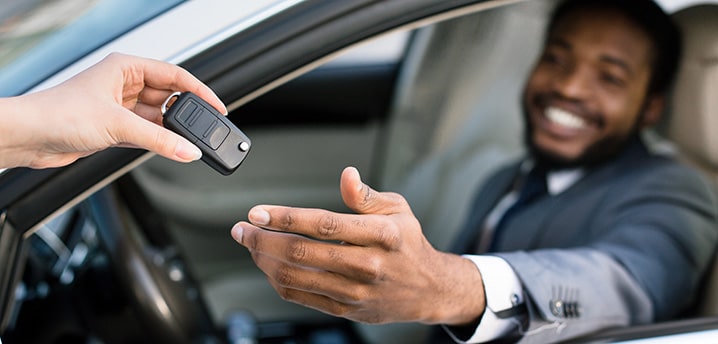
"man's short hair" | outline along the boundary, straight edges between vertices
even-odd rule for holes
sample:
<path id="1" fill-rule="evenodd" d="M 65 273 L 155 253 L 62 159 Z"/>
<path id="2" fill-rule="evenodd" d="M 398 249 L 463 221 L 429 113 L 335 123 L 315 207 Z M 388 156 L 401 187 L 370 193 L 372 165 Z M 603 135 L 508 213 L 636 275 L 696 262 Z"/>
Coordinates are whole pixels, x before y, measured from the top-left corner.
<path id="1" fill-rule="evenodd" d="M 648 88 L 648 94 L 663 94 L 667 92 L 674 81 L 681 55 L 682 44 L 680 30 L 670 17 L 653 0 L 565 0 L 555 8 L 548 26 L 548 34 L 553 31 L 558 22 L 566 16 L 577 10 L 591 8 L 616 10 L 622 13 L 644 31 L 650 39 L 653 47 L 651 75 L 651 79 Z"/>

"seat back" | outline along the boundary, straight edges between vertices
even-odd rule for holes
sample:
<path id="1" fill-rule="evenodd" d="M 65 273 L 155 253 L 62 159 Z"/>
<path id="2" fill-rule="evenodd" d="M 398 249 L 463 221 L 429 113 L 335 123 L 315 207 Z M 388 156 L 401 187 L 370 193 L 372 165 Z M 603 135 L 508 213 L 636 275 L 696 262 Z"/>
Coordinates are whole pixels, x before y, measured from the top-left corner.
<path id="1" fill-rule="evenodd" d="M 674 13 L 674 19 L 681 28 L 684 38 L 684 49 L 682 61 L 670 103 L 672 116 L 666 118 L 659 129 L 662 134 L 676 144 L 683 157 L 706 173 L 713 181 L 718 183 L 718 128 L 718 5 L 698 5 Z"/>
<path id="2" fill-rule="evenodd" d="M 399 192 L 406 197 L 422 224 L 424 233 L 434 246 L 440 249 L 447 249 L 468 216 L 471 200 L 486 176 L 509 160 L 518 157 L 523 151 L 522 131 L 523 125 L 520 102 L 523 85 L 541 47 L 546 18 L 553 5 L 553 0 L 538 0 L 521 2 L 491 9 L 420 29 L 412 41 L 397 88 L 397 95 L 387 137 L 387 150 L 380 175 L 380 189 Z"/>
<path id="3" fill-rule="evenodd" d="M 675 144 L 681 158 L 704 172 L 718 188 L 718 4 L 693 6 L 677 12 L 672 16 L 683 32 L 684 42 L 683 58 L 670 102 L 671 115 L 667 116 L 658 128 L 659 133 Z M 701 303 L 697 315 L 718 315 L 718 260 L 709 269 L 702 297 L 698 298 Z"/>

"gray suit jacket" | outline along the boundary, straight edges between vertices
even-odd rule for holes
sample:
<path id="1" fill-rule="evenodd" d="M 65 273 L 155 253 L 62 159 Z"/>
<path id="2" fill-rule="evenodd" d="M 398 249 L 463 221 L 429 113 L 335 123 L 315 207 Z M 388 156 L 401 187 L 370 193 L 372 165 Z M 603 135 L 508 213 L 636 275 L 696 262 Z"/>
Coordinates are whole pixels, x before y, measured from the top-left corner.
<path id="1" fill-rule="evenodd" d="M 527 342 L 553 342 L 586 334 L 603 328 L 645 323 L 672 318 L 684 311 L 692 304 L 703 274 L 711 261 L 718 237 L 718 198 L 711 183 L 696 172 L 668 158 L 651 155 L 639 140 L 635 139 L 626 150 L 615 159 L 591 170 L 578 182 L 562 193 L 541 199 L 513 217 L 506 223 L 495 254 L 505 259 L 513 268 L 523 283 L 530 310 L 530 328 L 521 340 Z M 500 170 L 489 179 L 477 196 L 473 213 L 455 244 L 455 253 L 473 253 L 481 225 L 498 200 L 506 193 L 519 173 L 518 163 Z"/>

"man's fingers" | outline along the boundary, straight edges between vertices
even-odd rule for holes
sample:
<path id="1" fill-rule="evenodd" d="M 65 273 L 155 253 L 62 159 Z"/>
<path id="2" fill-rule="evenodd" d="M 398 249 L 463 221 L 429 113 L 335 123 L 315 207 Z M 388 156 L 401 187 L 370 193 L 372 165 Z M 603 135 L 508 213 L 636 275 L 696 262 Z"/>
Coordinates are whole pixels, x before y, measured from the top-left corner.
<path id="1" fill-rule="evenodd" d="M 401 237 L 396 220 L 382 215 L 391 215 L 401 213 L 412 213 L 403 197 L 393 193 L 380 193 L 373 190 L 361 182 L 358 172 L 353 168 L 346 168 L 342 175 L 341 191 L 346 204 L 360 214 L 342 214 L 320 209 L 311 209 L 264 205 L 257 206 L 251 209 L 248 216 L 251 223 L 257 226 L 273 230 L 299 234 L 322 240 L 341 241 L 360 246 L 379 246 L 392 251 L 401 245 Z"/>
<path id="2" fill-rule="evenodd" d="M 324 295 L 307 292 L 300 290 L 281 287 L 275 281 L 268 277 L 269 282 L 283 300 L 291 302 L 320 311 L 334 316 L 343 317 L 347 317 L 355 307 L 353 306 L 344 304 Z"/>
<path id="3" fill-rule="evenodd" d="M 323 242 L 296 235 L 279 232 L 264 230 L 245 222 L 238 222 L 232 230 L 232 235 L 235 240 L 253 252 L 258 252 L 289 264 L 314 268 L 334 272 L 364 282 L 373 282 L 381 279 L 383 274 L 382 263 L 377 254 L 373 251 L 360 246 L 343 244 L 332 242 Z"/>
<path id="4" fill-rule="evenodd" d="M 349 304 L 356 303 L 360 300 L 366 298 L 366 292 L 364 288 L 359 287 L 351 288 L 347 288 L 348 285 L 364 285 L 363 282 L 357 283 L 357 281 L 349 279 L 343 275 L 323 270 L 310 268 L 286 263 L 264 254 L 257 252 L 252 252 L 252 256 L 256 264 L 269 278 L 276 289 L 287 289 L 296 290 L 328 297 L 339 302 Z"/>
<path id="5" fill-rule="evenodd" d="M 342 245 L 321 243 L 298 236 L 264 230 L 245 223 L 239 223 L 232 229 L 232 235 L 235 240 L 249 249 L 256 264 L 267 276 L 274 287 L 284 299 L 304 304 L 308 301 L 302 298 L 311 295 L 322 296 L 320 304 L 327 305 L 319 308 L 326 311 L 329 304 L 336 302 L 343 305 L 357 304 L 366 299 L 370 293 L 364 286 L 372 285 L 381 279 L 375 272 L 364 274 L 366 260 L 362 259 L 358 247 L 341 246 L 341 249 L 347 249 L 346 256 L 356 256 L 353 262 L 341 261 L 333 261 L 331 245 L 340 246 Z M 311 257 L 306 254 L 318 252 L 325 257 Z M 318 260 L 326 260 L 316 266 L 310 261 Z M 343 272 L 332 271 L 332 267 L 339 267 Z M 346 287 L 353 284 L 353 288 Z M 309 304 L 316 305 L 316 301 Z"/>
<path id="6" fill-rule="evenodd" d="M 362 182 L 358 170 L 353 167 L 346 167 L 342 173 L 340 185 L 342 197 L 347 206 L 358 213 L 363 214 L 377 214 L 388 215 L 410 210 L 406 201 L 403 197 L 398 194 L 389 192 L 378 192 Z"/>
<path id="7" fill-rule="evenodd" d="M 394 222 L 389 219 L 379 216 L 374 216 L 350 214 L 342 214 L 320 209 L 295 208 L 279 206 L 261 205 L 251 209 L 248 215 L 250 222 L 257 226 L 277 231 L 300 234 L 321 240 L 345 242 L 361 246 L 380 246 L 388 250 L 393 250 L 399 247 L 401 238 L 399 230 Z"/>

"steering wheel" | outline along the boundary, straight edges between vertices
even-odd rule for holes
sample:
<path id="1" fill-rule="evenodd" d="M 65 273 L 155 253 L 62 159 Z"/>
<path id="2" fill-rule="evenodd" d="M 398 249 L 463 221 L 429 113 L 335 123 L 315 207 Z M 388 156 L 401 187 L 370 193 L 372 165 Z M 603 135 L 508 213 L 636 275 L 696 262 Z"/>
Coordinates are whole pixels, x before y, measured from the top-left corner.
<path id="1" fill-rule="evenodd" d="M 98 235 L 108 254 L 111 263 L 117 275 L 117 279 L 131 302 L 131 307 L 137 315 L 139 323 L 148 341 L 163 343 L 221 343 L 226 341 L 215 328 L 197 283 L 192 277 L 178 247 L 165 227 L 161 214 L 154 209 L 132 177 L 128 174 L 109 186 L 99 191 L 88 199 L 90 216 L 97 226 Z"/>

